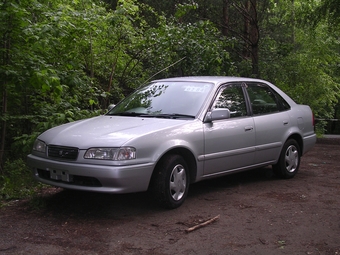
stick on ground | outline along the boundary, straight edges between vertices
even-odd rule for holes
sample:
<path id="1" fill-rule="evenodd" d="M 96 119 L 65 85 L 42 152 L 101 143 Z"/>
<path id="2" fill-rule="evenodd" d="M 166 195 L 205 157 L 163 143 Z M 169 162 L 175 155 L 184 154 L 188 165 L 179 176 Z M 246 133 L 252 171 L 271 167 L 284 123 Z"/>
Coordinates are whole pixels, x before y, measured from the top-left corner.
<path id="1" fill-rule="evenodd" d="M 195 230 L 205 226 L 219 219 L 220 215 L 217 215 L 217 216 L 208 220 L 204 222 L 189 228 L 185 230 L 186 232 L 187 233 L 191 232 Z"/>

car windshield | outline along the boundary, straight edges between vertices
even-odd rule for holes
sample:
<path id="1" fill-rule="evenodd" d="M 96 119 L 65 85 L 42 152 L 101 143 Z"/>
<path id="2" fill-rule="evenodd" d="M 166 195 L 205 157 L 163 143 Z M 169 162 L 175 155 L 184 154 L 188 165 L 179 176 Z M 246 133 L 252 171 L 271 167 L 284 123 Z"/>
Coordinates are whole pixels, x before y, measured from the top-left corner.
<path id="1" fill-rule="evenodd" d="M 122 101 L 107 113 L 109 115 L 132 116 L 153 117 L 176 118 L 193 118 L 197 115 L 209 93 L 213 85 L 212 83 L 196 82 L 154 82 L 136 91 Z"/>

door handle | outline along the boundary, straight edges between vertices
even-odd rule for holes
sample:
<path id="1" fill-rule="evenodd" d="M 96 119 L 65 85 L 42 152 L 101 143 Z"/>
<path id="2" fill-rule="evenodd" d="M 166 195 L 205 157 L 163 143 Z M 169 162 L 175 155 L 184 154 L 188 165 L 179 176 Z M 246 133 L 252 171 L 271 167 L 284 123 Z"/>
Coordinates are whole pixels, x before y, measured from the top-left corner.
<path id="1" fill-rule="evenodd" d="M 253 130 L 253 126 L 247 126 L 243 129 L 245 129 L 245 131 L 249 131 Z"/>
<path id="2" fill-rule="evenodd" d="M 287 125 L 289 122 L 286 120 L 284 120 L 283 123 L 283 125 Z"/>

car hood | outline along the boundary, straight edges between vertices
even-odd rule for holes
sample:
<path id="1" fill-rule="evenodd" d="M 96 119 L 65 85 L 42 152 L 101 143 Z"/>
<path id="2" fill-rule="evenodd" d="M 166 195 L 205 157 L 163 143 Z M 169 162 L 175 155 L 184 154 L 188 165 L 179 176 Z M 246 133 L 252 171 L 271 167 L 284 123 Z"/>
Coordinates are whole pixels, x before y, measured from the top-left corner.
<path id="1" fill-rule="evenodd" d="M 48 144 L 76 147 L 80 149 L 87 149 L 91 147 L 118 147 L 123 145 L 128 141 L 134 138 L 176 126 L 189 122 L 186 120 L 181 120 L 153 118 L 128 117 L 114 116 L 104 116 L 106 115 L 78 121 L 62 125 L 48 130 L 42 134 L 37 138 Z"/>

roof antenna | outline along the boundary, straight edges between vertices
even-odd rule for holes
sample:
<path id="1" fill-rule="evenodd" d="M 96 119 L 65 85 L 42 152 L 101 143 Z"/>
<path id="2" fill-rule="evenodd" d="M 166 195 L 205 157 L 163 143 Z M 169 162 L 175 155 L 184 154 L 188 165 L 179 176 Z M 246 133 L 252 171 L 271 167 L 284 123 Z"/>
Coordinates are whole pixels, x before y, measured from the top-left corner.
<path id="1" fill-rule="evenodd" d="M 154 77 L 158 74 L 162 72 L 168 68 L 173 66 L 180 62 L 186 58 L 186 56 L 184 57 L 168 66 L 164 68 L 150 77 L 146 80 L 144 82 L 141 86 L 148 82 L 148 81 Z"/>
<path id="2" fill-rule="evenodd" d="M 142 87 L 145 84 L 151 79 L 158 74 L 162 72 L 168 68 L 173 66 L 180 62 L 186 58 L 186 56 L 182 58 L 170 65 L 164 68 L 150 77 L 141 84 L 138 88 Z M 109 108 L 109 112 L 113 107 L 114 109 L 115 104 L 110 104 L 108 110 Z"/>

